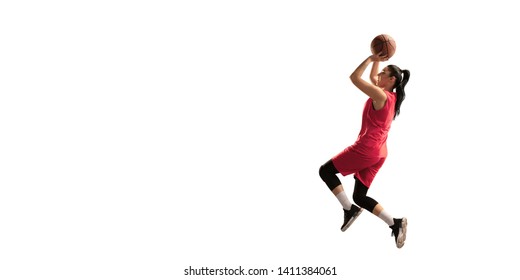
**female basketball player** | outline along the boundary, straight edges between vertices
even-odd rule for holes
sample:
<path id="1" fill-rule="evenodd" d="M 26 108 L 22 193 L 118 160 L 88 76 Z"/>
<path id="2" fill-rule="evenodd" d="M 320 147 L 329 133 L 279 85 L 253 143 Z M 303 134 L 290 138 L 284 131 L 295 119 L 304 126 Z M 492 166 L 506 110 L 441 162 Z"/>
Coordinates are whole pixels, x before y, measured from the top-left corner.
<path id="1" fill-rule="evenodd" d="M 398 249 L 403 246 L 406 238 L 407 218 L 394 218 L 375 200 L 367 195 L 370 186 L 378 171 L 382 166 L 387 156 L 386 140 L 393 120 L 399 115 L 401 105 L 405 97 L 404 89 L 411 73 L 407 70 L 402 70 L 394 65 L 389 65 L 379 72 L 379 62 L 389 60 L 380 54 L 370 56 L 361 63 L 350 76 L 352 83 L 369 97 L 364 107 L 361 128 L 357 141 L 335 156 L 320 167 L 319 174 L 322 179 L 337 198 L 343 207 L 344 213 L 344 222 L 340 230 L 345 231 L 360 214 L 364 208 L 387 223 L 391 229 Z M 350 202 L 336 173 L 340 173 L 344 176 L 354 174 L 355 183 L 353 194 L 353 200 L 358 206 Z M 371 63 L 370 83 L 362 79 L 362 75 Z"/>

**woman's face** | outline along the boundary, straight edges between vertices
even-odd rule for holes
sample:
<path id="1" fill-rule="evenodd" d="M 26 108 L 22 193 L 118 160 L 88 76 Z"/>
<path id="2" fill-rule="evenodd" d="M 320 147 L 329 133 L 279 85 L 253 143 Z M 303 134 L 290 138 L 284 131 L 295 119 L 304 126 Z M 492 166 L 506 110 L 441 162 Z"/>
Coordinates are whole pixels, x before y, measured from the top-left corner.
<path id="1" fill-rule="evenodd" d="M 382 88 L 385 88 L 392 87 L 395 81 L 395 77 L 390 76 L 391 74 L 390 69 L 389 71 L 388 67 L 386 67 L 377 75 L 378 77 L 378 81 L 377 85 Z"/>

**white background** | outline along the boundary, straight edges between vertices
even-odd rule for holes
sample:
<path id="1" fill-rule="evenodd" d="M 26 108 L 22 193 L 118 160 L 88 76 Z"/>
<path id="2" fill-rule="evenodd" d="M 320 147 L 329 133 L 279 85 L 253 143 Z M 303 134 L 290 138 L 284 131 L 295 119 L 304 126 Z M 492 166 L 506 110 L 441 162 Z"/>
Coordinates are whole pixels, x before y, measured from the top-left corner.
<path id="1" fill-rule="evenodd" d="M 226 277 L 184 277 L 186 267 L 224 267 L 265 268 L 272 270 L 287 266 L 335 266 L 338 276 L 250 276 L 243 279 L 367 279 L 518 278 L 518 211 L 516 205 L 518 143 L 518 30 L 520 24 L 513 1 L 434 2 L 406 1 L 108 1 L 2 1 L 0 8 L 0 279 L 222 279 Z M 386 224 L 366 211 L 346 233 L 339 230 L 342 220 L 341 206 L 318 176 L 318 167 L 356 139 L 365 96 L 348 81 L 349 74 L 368 56 L 371 38 L 386 32 L 397 41 L 397 52 L 389 62 L 412 72 L 401 116 L 394 122 L 388 142 L 390 156 L 368 192 L 393 215 L 409 219 L 408 239 L 403 249 L 397 249 Z M 353 178 L 342 177 L 347 193 L 352 193 Z"/>

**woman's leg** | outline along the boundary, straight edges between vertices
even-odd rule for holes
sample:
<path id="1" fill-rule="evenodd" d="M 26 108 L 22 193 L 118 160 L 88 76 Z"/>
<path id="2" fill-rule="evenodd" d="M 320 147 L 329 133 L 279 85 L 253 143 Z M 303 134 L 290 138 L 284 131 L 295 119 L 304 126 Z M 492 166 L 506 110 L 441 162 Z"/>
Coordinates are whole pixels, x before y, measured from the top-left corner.
<path id="1" fill-rule="evenodd" d="M 359 206 L 369 211 L 376 216 L 377 216 L 387 223 L 389 226 L 393 225 L 393 217 L 390 216 L 376 200 L 368 196 L 367 197 L 367 193 L 369 188 L 362 183 L 358 178 L 355 178 L 355 183 L 353 197 L 354 202 Z"/>
<path id="2" fill-rule="evenodd" d="M 330 160 L 320 167 L 319 171 L 319 175 L 329 188 L 336 197 L 341 204 L 344 210 L 344 222 L 340 229 L 344 232 L 354 221 L 358 217 L 362 210 L 358 207 L 350 202 L 337 175 L 339 172 L 336 168 L 331 160 Z"/>
<path id="3" fill-rule="evenodd" d="M 401 248 L 404 244 L 406 238 L 407 224 L 407 218 L 394 219 L 377 201 L 372 198 L 367 196 L 368 189 L 359 179 L 355 178 L 355 184 L 353 198 L 354 202 L 361 207 L 369 211 L 382 220 L 392 229 L 392 234 L 395 238 L 395 241 L 398 248 Z"/>
<path id="4" fill-rule="evenodd" d="M 362 183 L 358 178 L 354 177 L 355 181 L 355 183 L 353 195 L 353 199 L 356 204 L 372 213 L 375 213 L 373 212 L 378 204 L 378 202 L 372 198 L 367 196 L 367 193 L 369 188 Z"/>
<path id="5" fill-rule="evenodd" d="M 319 174 L 321 178 L 336 197 L 339 201 L 345 210 L 350 210 L 352 204 L 349 200 L 337 175 L 340 172 L 336 168 L 331 159 L 321 166 L 319 170 Z"/>
<path id="6" fill-rule="evenodd" d="M 341 182 L 337 176 L 335 175 L 339 173 L 339 172 L 334 165 L 332 161 L 333 160 L 328 160 L 326 163 L 321 166 L 319 170 L 319 174 L 322 180 L 323 180 L 332 192 L 335 188 L 341 185 Z"/>

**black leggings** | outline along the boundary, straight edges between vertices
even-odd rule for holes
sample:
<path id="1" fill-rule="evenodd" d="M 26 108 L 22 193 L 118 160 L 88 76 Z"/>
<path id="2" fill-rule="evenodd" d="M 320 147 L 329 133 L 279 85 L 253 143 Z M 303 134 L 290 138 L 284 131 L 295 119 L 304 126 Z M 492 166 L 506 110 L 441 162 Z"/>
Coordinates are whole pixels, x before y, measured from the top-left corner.
<path id="1" fill-rule="evenodd" d="M 371 212 L 372 212 L 378 203 L 377 201 L 367 196 L 368 188 L 358 179 L 354 175 L 355 182 L 353 195 L 353 199 L 356 204 L 361 207 Z M 320 177 L 324 181 L 331 191 L 338 186 L 341 185 L 341 182 L 337 175 L 339 172 L 334 165 L 331 159 L 324 164 L 320 167 L 319 172 Z"/>

